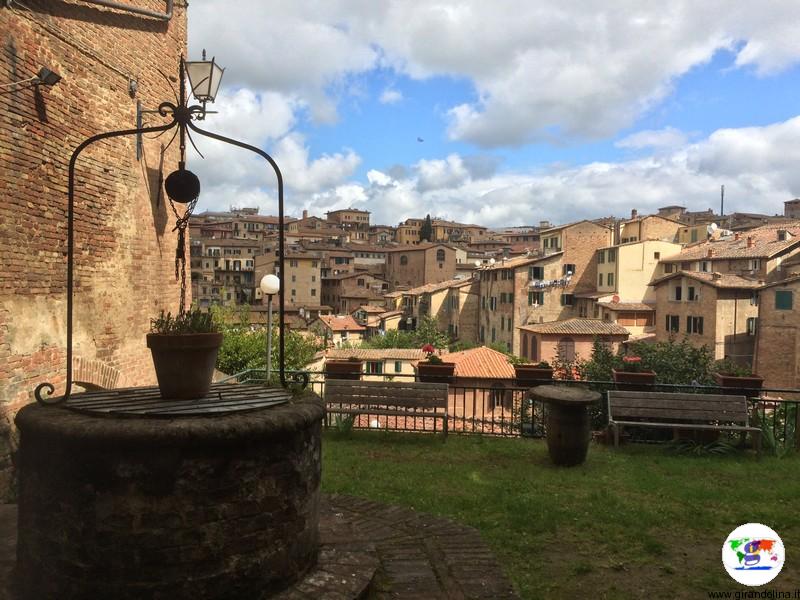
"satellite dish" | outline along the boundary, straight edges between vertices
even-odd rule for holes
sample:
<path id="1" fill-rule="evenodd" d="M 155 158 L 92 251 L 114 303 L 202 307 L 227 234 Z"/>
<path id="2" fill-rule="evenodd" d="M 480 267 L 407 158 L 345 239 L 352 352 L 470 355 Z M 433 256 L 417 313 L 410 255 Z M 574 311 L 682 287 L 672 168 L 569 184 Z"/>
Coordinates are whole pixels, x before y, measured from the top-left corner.
<path id="1" fill-rule="evenodd" d="M 707 233 L 710 235 L 714 233 L 718 228 L 718 225 L 715 223 L 711 223 L 711 224 L 707 226 Z"/>
<path id="2" fill-rule="evenodd" d="M 490 258 L 489 261 L 489 265 L 491 266 L 495 264 L 496 262 L 497 261 L 493 258 Z"/>
<path id="3" fill-rule="evenodd" d="M 479 268 L 481 265 L 482 264 L 480 260 L 476 260 L 475 262 L 474 260 L 474 264 L 476 268 Z"/>

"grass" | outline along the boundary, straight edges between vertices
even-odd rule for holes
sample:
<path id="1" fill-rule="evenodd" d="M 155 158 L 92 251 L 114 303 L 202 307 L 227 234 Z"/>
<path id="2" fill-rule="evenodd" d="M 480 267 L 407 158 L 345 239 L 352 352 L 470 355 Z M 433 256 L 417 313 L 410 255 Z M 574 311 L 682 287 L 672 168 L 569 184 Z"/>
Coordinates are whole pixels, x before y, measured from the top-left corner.
<path id="1" fill-rule="evenodd" d="M 798 510 L 800 458 L 796 455 L 780 460 L 767 457 L 758 462 L 750 454 L 699 457 L 669 454 L 661 447 L 631 445 L 617 450 L 593 444 L 586 464 L 569 469 L 551 466 L 544 441 L 452 436 L 443 444 L 439 436 L 355 431 L 346 435 L 328 431 L 323 440 L 323 489 L 406 506 L 452 519 L 476 527 L 493 550 L 522 598 L 708 598 L 707 591 L 742 590 L 721 567 L 721 547 L 730 531 L 747 521 L 767 524 L 780 534 L 788 554 L 783 572 L 765 588 L 792 592 L 800 587 L 800 517 Z"/>

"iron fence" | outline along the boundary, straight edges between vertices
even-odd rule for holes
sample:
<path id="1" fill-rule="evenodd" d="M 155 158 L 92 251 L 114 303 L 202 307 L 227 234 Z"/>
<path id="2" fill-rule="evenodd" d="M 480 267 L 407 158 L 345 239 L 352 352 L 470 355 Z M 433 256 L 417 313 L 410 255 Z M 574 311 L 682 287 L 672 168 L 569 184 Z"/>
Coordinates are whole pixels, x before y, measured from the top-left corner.
<path id="1" fill-rule="evenodd" d="M 487 379 L 481 379 L 481 385 L 468 385 L 457 382 L 449 385 L 448 424 L 451 433 L 520 437 L 543 437 L 546 433 L 546 405 L 534 399 L 529 393 L 530 388 L 517 386 L 512 379 Z M 800 448 L 800 390 L 792 389 L 762 388 L 757 395 L 748 398 L 751 408 L 751 424 L 762 428 L 765 447 L 777 454 Z M 350 421 L 337 416 L 334 410 L 326 418 L 326 426 L 362 429 L 380 429 L 397 431 L 436 432 L 441 430 L 441 424 L 421 413 L 413 413 L 400 417 L 382 415 L 366 411 Z M 618 388 L 613 381 L 549 380 L 529 384 L 578 385 L 600 392 L 603 400 L 591 408 L 592 427 L 598 436 L 603 436 L 608 419 L 607 410 L 607 392 Z M 714 385 L 686 384 L 657 384 L 650 386 L 652 391 L 704 394 L 726 394 L 724 389 Z M 631 428 L 630 433 L 632 441 L 651 442 L 662 442 L 673 438 L 669 430 L 647 430 L 643 428 Z M 265 370 L 251 369 L 226 378 L 221 382 L 264 383 Z M 309 378 L 309 388 L 324 398 L 325 372 L 306 372 Z M 363 374 L 362 379 L 389 381 L 400 379 L 416 380 L 416 375 L 400 374 Z"/>

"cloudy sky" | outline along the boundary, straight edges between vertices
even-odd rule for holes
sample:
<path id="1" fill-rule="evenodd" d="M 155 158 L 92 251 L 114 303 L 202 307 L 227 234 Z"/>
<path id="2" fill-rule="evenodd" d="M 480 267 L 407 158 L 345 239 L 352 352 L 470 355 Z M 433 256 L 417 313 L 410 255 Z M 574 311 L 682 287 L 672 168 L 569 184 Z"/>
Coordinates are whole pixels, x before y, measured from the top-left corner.
<path id="1" fill-rule="evenodd" d="M 287 214 L 316 213 L 351 206 L 372 211 L 372 222 L 395 225 L 406 217 L 430 215 L 491 226 L 535 224 L 544 218 L 555 222 L 656 210 L 661 205 L 680 204 L 696 211 L 719 206 L 720 185 L 726 185 L 726 211 L 782 213 L 783 201 L 800 195 L 800 3 L 795 0 L 669 0 L 494 0 L 269 0 L 193 0 L 189 7 L 190 56 L 198 58 L 203 47 L 226 68 L 222 90 L 203 127 L 261 146 L 275 158 L 285 175 Z M 190 161 L 204 183 L 201 204 L 210 209 L 259 205 L 262 214 L 277 213 L 273 176 L 257 158 L 215 142 L 197 141 L 206 159 Z"/>

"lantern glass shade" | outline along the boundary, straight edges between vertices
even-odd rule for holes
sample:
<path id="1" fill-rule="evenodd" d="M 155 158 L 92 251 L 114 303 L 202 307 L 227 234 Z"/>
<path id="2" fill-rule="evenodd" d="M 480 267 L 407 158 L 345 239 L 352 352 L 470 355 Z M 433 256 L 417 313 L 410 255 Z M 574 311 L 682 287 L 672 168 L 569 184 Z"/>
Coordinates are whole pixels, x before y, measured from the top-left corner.
<path id="1" fill-rule="evenodd" d="M 192 92 L 196 99 L 202 102 L 208 101 L 214 102 L 216 96 L 220 85 L 224 69 L 215 63 L 213 58 L 211 61 L 191 61 L 185 63 L 186 71 Z"/>
<path id="2" fill-rule="evenodd" d="M 273 295 L 279 292 L 280 288 L 280 280 L 276 275 L 268 274 L 261 278 L 260 285 L 261 292 L 267 295 Z"/>

